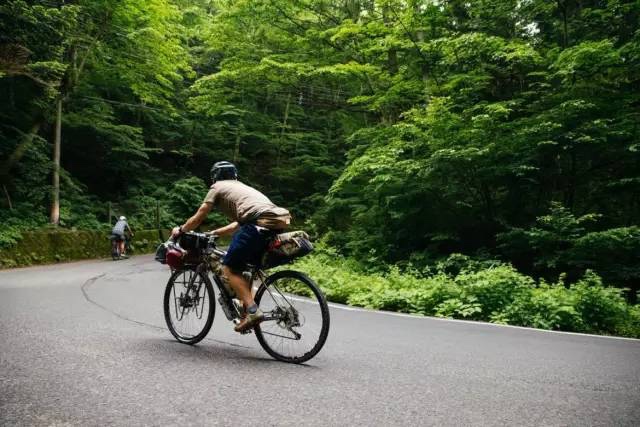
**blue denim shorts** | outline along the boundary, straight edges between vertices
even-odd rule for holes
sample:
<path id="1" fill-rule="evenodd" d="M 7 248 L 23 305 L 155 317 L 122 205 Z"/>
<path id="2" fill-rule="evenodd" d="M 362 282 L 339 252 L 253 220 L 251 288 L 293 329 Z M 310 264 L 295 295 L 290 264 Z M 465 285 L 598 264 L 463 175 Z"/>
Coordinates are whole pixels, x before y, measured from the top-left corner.
<path id="1" fill-rule="evenodd" d="M 247 264 L 255 265 L 259 265 L 266 249 L 272 232 L 268 230 L 262 229 L 253 224 L 244 224 L 233 236 L 229 249 L 223 259 L 222 264 L 234 271 L 239 272 L 247 270 Z"/>

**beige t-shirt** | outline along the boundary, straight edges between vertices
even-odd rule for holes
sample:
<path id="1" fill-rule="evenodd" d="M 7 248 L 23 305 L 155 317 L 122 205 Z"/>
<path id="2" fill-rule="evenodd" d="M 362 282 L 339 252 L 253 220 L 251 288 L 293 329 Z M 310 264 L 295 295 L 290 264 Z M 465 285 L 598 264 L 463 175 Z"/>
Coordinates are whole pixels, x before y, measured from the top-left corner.
<path id="1" fill-rule="evenodd" d="M 236 180 L 224 180 L 215 182 L 211 187 L 204 200 L 205 203 L 212 204 L 214 208 L 218 209 L 232 221 L 237 221 L 241 223 L 245 223 L 255 221 L 260 225 L 263 223 L 265 227 L 270 228 L 268 222 L 274 218 L 280 218 L 288 223 L 290 218 L 288 210 L 279 207 L 274 204 L 263 194 L 257 190 Z"/>

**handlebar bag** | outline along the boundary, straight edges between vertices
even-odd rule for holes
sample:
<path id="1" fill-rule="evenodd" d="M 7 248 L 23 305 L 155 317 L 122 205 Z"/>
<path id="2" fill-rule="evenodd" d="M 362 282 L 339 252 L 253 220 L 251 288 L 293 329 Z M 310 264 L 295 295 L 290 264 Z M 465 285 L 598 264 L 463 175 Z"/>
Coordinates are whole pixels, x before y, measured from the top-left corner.
<path id="1" fill-rule="evenodd" d="M 208 241 L 208 237 L 204 235 L 199 233 L 188 232 L 180 235 L 178 239 L 178 243 L 181 248 L 187 251 L 194 252 L 198 252 L 203 250 L 207 247 Z"/>

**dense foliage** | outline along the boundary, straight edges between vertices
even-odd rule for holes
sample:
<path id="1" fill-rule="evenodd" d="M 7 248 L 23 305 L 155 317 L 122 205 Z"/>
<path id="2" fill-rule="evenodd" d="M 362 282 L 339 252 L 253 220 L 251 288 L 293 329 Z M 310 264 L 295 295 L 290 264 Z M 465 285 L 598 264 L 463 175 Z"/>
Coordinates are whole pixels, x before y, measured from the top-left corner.
<path id="1" fill-rule="evenodd" d="M 329 300 L 342 303 L 370 308 L 441 317 L 486 321 L 503 324 L 567 331 L 626 336 L 640 338 L 640 305 L 628 306 L 619 289 L 604 286 L 599 276 L 590 271 L 570 286 L 563 282 L 548 283 L 544 281 L 537 283 L 529 277 L 518 272 L 511 266 L 499 263 L 488 264 L 475 262 L 457 253 L 437 263 L 427 272 L 402 272 L 396 268 L 381 274 L 365 273 L 358 264 L 340 257 L 333 252 L 325 252 L 302 259 L 295 266 L 315 277 Z"/>
<path id="2" fill-rule="evenodd" d="M 387 264 L 423 271 L 454 252 L 510 263 L 522 273 L 554 284 L 561 278 L 567 289 L 539 287 L 534 301 L 575 294 L 595 281 L 584 273 L 595 270 L 607 284 L 632 290 L 624 294 L 633 302 L 640 283 L 640 5 L 636 0 L 339 0 L 113 0 L 41 1 L 7 0 L 0 5 L 0 213 L 0 247 L 15 244 L 22 231 L 48 224 L 57 117 L 61 122 L 60 227 L 108 228 L 109 214 L 128 214 L 134 227 L 172 226 L 190 215 L 205 194 L 209 167 L 217 159 L 237 162 L 243 180 L 266 192 L 274 201 L 291 209 L 300 225 L 304 220 L 325 243 L 369 270 L 386 271 Z M 513 302 L 505 321 L 535 306 Z M 454 302 L 442 314 L 457 310 Z"/>

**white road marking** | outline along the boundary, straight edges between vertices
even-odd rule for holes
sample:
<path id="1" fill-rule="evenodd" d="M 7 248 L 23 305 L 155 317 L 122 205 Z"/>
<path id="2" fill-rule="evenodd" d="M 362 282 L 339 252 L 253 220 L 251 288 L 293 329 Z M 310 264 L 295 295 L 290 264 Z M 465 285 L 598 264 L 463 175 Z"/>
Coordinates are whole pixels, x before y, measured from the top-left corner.
<path id="1" fill-rule="evenodd" d="M 353 311 L 373 314 L 377 314 L 423 320 L 434 320 L 446 322 L 451 322 L 468 324 L 477 326 L 481 325 L 506 328 L 512 328 L 539 332 L 590 337 L 621 340 L 627 340 L 640 342 L 640 339 L 626 337 L 622 337 L 571 332 L 540 329 L 536 328 L 512 325 L 507 325 L 487 322 L 445 318 L 420 315 L 416 314 L 400 313 L 355 307 L 345 305 L 336 303 L 328 303 L 329 307 L 349 311 Z M 291 299 L 303 302 L 311 302 L 311 300 L 298 297 L 294 297 L 289 295 Z"/>

